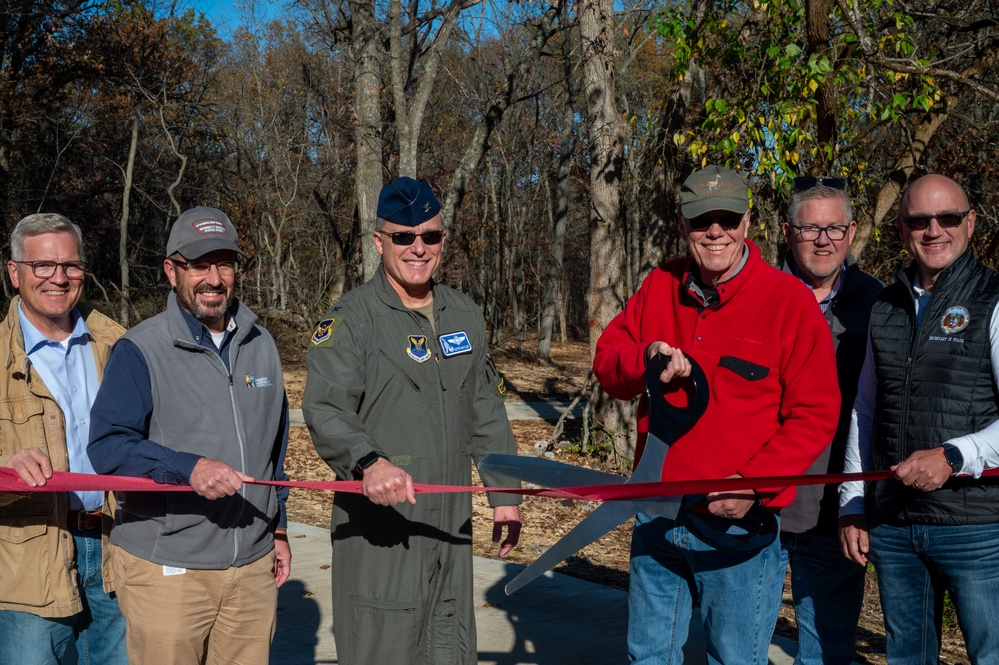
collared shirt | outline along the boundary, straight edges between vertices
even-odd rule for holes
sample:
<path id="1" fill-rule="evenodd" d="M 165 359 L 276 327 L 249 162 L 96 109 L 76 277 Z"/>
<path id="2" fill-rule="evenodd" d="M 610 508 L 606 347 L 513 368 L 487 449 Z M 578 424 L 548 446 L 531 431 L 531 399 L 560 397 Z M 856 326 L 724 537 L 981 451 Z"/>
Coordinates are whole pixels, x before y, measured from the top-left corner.
<path id="1" fill-rule="evenodd" d="M 841 267 L 834 285 L 829 294 L 822 300 L 818 302 L 822 312 L 825 313 L 844 286 L 846 278 L 846 265 L 844 261 Z M 809 282 L 805 280 L 795 262 L 793 261 L 788 261 L 792 274 L 797 277 L 813 291 L 815 290 Z"/>
<path id="2" fill-rule="evenodd" d="M 90 343 L 92 336 L 83 318 L 75 308 L 71 311 L 74 327 L 68 338 L 62 341 L 49 340 L 27 319 L 19 303 L 18 314 L 26 353 L 34 369 L 63 412 L 68 455 L 69 471 L 77 473 L 95 474 L 86 450 L 89 439 L 90 411 L 98 390 L 98 377 L 96 364 Z M 98 491 L 69 492 L 70 509 L 76 511 L 100 508 L 103 502 L 103 493 Z"/>
<path id="3" fill-rule="evenodd" d="M 226 314 L 227 323 L 223 332 L 217 335 L 211 332 L 204 323 L 197 319 L 183 307 L 179 308 L 191 332 L 193 340 L 201 346 L 215 352 L 222 359 L 227 371 L 231 371 L 228 349 L 230 340 L 237 327 L 234 318 Z M 216 341 L 216 337 L 220 337 L 220 341 Z"/>
<path id="4" fill-rule="evenodd" d="M 699 269 L 695 265 L 691 270 L 685 285 L 688 291 L 700 301 L 701 310 L 717 304 L 720 301 L 718 291 L 719 287 L 735 278 L 745 266 L 749 258 L 749 251 L 748 247 L 744 245 L 742 255 L 739 263 L 732 275 L 726 281 L 713 284 L 708 284 L 701 279 Z"/>
<path id="5" fill-rule="evenodd" d="M 852 473 L 874 470 L 872 459 L 871 443 L 877 387 L 877 378 L 873 352 L 869 334 L 866 356 L 860 378 L 857 397 L 854 405 L 845 455 L 844 473 Z M 987 469 L 999 467 L 999 421 L 995 421 L 982 430 L 941 442 L 954 445 L 961 453 L 964 462 L 960 472 L 977 478 Z M 863 481 L 851 481 L 840 484 L 840 516 L 865 513 L 863 504 L 865 485 Z M 994 382 L 999 383 L 999 303 L 991 313 L 989 339 Z M 919 287 L 918 273 L 913 285 L 917 324 L 929 303 L 932 292 Z"/>

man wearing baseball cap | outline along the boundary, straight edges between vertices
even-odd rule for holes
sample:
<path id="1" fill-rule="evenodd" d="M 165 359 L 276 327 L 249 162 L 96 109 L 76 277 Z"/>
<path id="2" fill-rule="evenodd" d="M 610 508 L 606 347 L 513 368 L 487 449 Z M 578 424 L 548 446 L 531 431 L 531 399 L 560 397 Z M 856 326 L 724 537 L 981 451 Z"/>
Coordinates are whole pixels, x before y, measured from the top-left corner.
<path id="1" fill-rule="evenodd" d="M 648 431 L 648 401 L 644 395 L 646 363 L 657 352 L 671 359 L 660 378 L 667 401 L 682 406 L 690 386 L 691 359 L 705 371 L 711 395 L 704 415 L 677 438 L 666 455 L 662 476 L 663 481 L 802 474 L 832 439 L 840 410 L 835 360 L 828 327 L 808 288 L 794 277 L 770 267 L 747 236 L 750 222 L 748 188 L 738 173 L 715 165 L 689 175 L 680 188 L 680 223 L 690 256 L 666 262 L 652 271 L 598 340 L 593 367 L 604 391 L 623 401 L 639 396 L 637 450 L 641 453 Z M 741 540 L 731 525 L 761 504 L 775 514 L 794 499 L 794 488 L 716 492 L 686 497 L 676 520 L 646 512 L 637 516 L 632 540 L 628 638 L 630 662 L 640 665 L 681 661 L 692 611 L 698 606 L 712 663 L 768 663 L 768 647 L 780 606 L 784 575 L 775 528 L 766 539 Z"/>
<path id="2" fill-rule="evenodd" d="M 489 358 L 482 311 L 469 297 L 434 281 L 445 233 L 440 204 L 426 180 L 401 177 L 381 189 L 374 242 L 383 262 L 372 280 L 344 295 L 318 322 L 307 355 L 308 378 L 302 408 L 316 449 L 340 479 L 362 480 L 363 495 L 336 493 L 332 512 L 334 636 L 340 665 L 366 665 L 386 663 L 474 665 L 477 661 L 471 557 L 471 502 L 468 494 L 422 494 L 416 499 L 413 483 L 470 485 L 471 463 L 490 453 L 515 454 L 516 448 L 503 403 L 504 385 Z M 491 493 L 495 543 L 509 529 L 498 553 L 503 556 L 517 543 L 520 528 L 519 497 Z M 504 486 L 501 480 L 482 474 L 486 486 Z"/>
<path id="3" fill-rule="evenodd" d="M 190 484 L 194 492 L 120 492 L 112 537 L 112 561 L 118 584 L 119 603 L 126 620 L 128 659 L 132 664 L 266 663 L 276 624 L 277 589 L 289 576 L 291 556 L 285 532 L 287 490 L 246 483 L 255 479 L 286 479 L 283 469 L 289 422 L 280 361 L 274 341 L 252 312 L 233 295 L 240 249 L 236 230 L 224 212 L 200 206 L 182 213 L 171 229 L 163 266 L 172 288 L 165 311 L 129 330 L 113 348 L 91 415 L 89 456 L 97 473 L 144 477 L 166 483 Z"/>

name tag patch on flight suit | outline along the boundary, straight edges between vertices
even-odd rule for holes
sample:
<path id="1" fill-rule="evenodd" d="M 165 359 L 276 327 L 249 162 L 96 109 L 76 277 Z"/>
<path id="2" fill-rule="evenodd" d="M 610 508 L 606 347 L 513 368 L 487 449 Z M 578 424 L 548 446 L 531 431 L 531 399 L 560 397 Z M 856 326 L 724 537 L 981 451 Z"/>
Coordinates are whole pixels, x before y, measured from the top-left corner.
<path id="1" fill-rule="evenodd" d="M 431 353 L 427 344 L 428 339 L 426 335 L 410 335 L 408 338 L 409 345 L 407 349 L 407 355 L 418 363 L 422 363 L 430 359 Z"/>
<path id="2" fill-rule="evenodd" d="M 444 357 L 449 357 L 472 352 L 472 348 L 466 332 L 464 331 L 457 331 L 457 332 L 442 334 L 438 338 L 442 353 Z"/>

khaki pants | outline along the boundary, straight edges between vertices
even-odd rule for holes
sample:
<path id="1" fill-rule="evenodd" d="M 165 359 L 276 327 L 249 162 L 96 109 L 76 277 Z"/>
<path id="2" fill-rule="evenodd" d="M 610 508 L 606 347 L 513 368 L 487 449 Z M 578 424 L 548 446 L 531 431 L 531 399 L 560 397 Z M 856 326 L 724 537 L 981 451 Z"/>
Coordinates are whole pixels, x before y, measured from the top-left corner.
<path id="1" fill-rule="evenodd" d="M 126 620 L 126 641 L 130 665 L 261 665 L 268 663 L 270 644 L 276 628 L 277 589 L 273 577 L 274 551 L 249 565 L 221 570 L 202 570 L 188 569 L 183 574 L 165 575 L 163 567 L 135 556 L 114 545 L 111 556 L 117 583 L 117 593 L 121 610 Z"/>

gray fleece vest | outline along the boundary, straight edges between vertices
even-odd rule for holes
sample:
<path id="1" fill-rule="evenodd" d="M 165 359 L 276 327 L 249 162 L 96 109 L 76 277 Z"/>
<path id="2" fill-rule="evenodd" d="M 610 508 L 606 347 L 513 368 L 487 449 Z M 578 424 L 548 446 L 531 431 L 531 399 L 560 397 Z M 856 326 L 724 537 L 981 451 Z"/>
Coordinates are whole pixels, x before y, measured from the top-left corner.
<path id="1" fill-rule="evenodd" d="M 147 438 L 171 448 L 223 461 L 256 479 L 273 480 L 283 421 L 284 391 L 280 361 L 275 344 L 266 330 L 254 324 L 257 317 L 241 303 L 235 306 L 236 331 L 229 345 L 231 377 L 218 354 L 195 343 L 174 295 L 170 294 L 166 311 L 141 323 L 124 335 L 140 349 L 149 369 L 153 407 L 149 420 Z M 277 523 L 279 506 L 273 486 L 246 485 L 233 496 L 210 501 L 191 492 L 124 492 L 122 523 L 115 527 L 117 543 L 131 553 L 154 563 L 196 569 L 224 569 L 251 563 L 273 550 L 273 531 Z"/>

